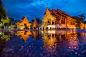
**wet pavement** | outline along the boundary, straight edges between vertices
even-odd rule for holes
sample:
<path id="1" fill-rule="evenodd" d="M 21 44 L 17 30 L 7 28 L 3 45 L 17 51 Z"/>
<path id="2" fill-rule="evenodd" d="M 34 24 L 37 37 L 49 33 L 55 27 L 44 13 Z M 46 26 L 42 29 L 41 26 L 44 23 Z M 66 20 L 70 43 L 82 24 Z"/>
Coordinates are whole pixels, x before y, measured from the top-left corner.
<path id="1" fill-rule="evenodd" d="M 23 30 L 21 31 L 17 30 L 19 31 L 15 30 L 8 31 L 6 30 L 0 31 L 0 56 L 3 57 L 44 57 L 42 56 L 47 57 L 86 57 L 86 31 L 84 28 L 83 30 L 79 29 L 75 30 L 71 29 L 65 30 L 66 29 L 60 30 L 60 29 L 58 30 L 33 30 L 35 31 L 31 30 Z"/>

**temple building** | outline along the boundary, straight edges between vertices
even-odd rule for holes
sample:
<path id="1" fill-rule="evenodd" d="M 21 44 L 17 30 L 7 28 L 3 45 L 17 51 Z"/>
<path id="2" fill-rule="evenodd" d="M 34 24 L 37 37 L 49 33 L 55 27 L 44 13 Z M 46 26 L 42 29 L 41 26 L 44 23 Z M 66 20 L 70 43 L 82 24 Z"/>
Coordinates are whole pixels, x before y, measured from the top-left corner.
<path id="1" fill-rule="evenodd" d="M 30 29 L 31 24 L 27 19 L 26 17 L 23 17 L 20 21 L 16 23 L 17 27 L 17 29 Z"/>
<path id="2" fill-rule="evenodd" d="M 52 10 L 48 9 L 48 5 L 45 13 L 44 16 L 44 17 L 42 21 L 42 25 L 38 28 L 43 29 L 53 29 L 57 28 L 55 29 L 60 28 L 67 28 L 65 29 L 70 28 L 68 29 L 72 28 L 76 28 L 76 23 L 75 22 L 76 20 L 72 18 L 66 13 L 57 8 L 57 10 L 56 10 L 52 8 Z"/>
<path id="3" fill-rule="evenodd" d="M 38 22 L 37 24 L 36 18 L 33 23 L 33 29 L 36 29 L 38 26 Z"/>

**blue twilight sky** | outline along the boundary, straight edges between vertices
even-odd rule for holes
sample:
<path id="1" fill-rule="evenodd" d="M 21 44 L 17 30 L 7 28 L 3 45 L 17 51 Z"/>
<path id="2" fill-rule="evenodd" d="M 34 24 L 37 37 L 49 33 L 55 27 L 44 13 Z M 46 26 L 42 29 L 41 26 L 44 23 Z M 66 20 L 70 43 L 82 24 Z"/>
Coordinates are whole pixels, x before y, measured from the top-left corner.
<path id="1" fill-rule="evenodd" d="M 85 14 L 85 18 L 86 16 L 86 0 L 2 0 L 4 7 L 7 11 L 7 13 L 9 18 L 13 18 L 19 20 L 23 18 L 23 16 L 26 16 L 28 19 L 30 21 L 35 18 L 35 16 L 38 18 L 43 19 L 43 14 L 44 14 L 46 10 L 47 4 L 48 2 L 48 8 L 51 9 L 52 9 L 52 5 L 54 9 L 57 9 L 57 5 L 59 9 L 67 13 L 71 16 L 76 16 L 81 14 Z"/>

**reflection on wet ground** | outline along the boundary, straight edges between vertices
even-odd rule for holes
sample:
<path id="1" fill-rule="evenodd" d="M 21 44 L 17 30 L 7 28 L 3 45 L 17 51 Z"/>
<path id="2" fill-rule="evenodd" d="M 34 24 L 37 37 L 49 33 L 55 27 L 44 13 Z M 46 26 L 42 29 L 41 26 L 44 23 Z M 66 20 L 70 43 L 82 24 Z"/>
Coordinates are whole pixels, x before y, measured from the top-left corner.
<path id="1" fill-rule="evenodd" d="M 43 30 L 45 31 L 39 30 L 41 31 L 0 31 L 0 56 L 3 57 L 44 57 L 42 56 L 49 57 L 68 57 L 66 56 L 71 57 L 75 56 L 74 57 L 80 56 L 78 57 L 86 57 L 86 32 L 80 32 L 80 30 L 78 34 L 76 31 L 77 30 Z"/>

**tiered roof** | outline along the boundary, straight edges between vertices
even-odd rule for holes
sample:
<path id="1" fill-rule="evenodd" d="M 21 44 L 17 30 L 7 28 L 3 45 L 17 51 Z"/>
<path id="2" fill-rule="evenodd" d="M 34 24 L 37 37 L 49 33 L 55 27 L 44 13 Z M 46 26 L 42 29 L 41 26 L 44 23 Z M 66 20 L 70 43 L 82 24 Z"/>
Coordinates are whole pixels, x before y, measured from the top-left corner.
<path id="1" fill-rule="evenodd" d="M 25 24 L 23 23 L 27 24 L 31 25 L 31 24 L 27 19 L 26 17 L 23 17 L 20 21 L 16 23 L 16 25 L 19 24 Z"/>
<path id="2" fill-rule="evenodd" d="M 58 17 L 60 15 L 61 17 L 61 15 L 65 17 L 70 16 L 68 14 L 57 8 L 57 10 L 53 9 L 52 10 L 48 9 L 48 8 L 46 9 L 50 11 L 48 12 L 50 12 L 52 16 Z M 46 14 L 45 12 L 44 16 Z"/>

